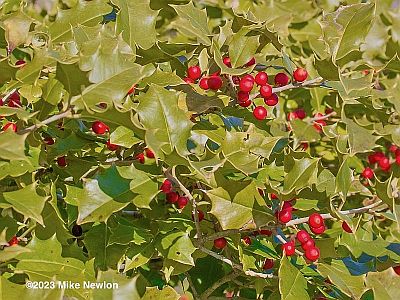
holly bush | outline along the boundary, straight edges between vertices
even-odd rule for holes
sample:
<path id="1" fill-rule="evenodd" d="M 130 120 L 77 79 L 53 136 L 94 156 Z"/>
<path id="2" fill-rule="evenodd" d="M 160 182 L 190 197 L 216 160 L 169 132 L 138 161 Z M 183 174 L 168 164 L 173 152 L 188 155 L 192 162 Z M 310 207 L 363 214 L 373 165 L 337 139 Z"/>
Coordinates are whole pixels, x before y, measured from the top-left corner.
<path id="1" fill-rule="evenodd" d="M 67 0 L 51 1 L 1 0 L 0 5 L 0 119 L 2 130 L 0 134 L 0 262 L 2 299 L 200 299 L 400 299 L 400 270 L 400 181 L 400 60 L 400 2 L 395 0 L 364 1 L 258 0 Z M 117 283 L 118 289 L 51 288 L 49 281 Z"/>

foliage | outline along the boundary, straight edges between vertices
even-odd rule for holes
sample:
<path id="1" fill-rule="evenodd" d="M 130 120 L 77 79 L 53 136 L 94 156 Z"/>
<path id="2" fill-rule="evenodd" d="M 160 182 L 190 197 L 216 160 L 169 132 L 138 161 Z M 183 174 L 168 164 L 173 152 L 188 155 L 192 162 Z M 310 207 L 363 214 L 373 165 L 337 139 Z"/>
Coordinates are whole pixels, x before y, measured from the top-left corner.
<path id="1" fill-rule="evenodd" d="M 5 298 L 62 299 L 209 299 L 240 294 L 240 299 L 398 299 L 400 252 L 399 247 L 400 189 L 400 74 L 400 4 L 398 0 L 342 1 L 280 0 L 275 1 L 225 0 L 68 0 L 50 1 L 4 0 L 0 2 L 0 121 L 3 129 L 0 135 L 0 226 L 1 296 Z M 120 289 L 29 289 L 23 284 L 28 281 L 116 282 Z M 246 87 L 238 84 L 244 74 L 255 74 L 264 70 L 279 100 L 262 97 L 255 86 L 250 94 L 237 94 Z M 305 244 L 296 243 L 296 253 L 292 256 L 289 247 L 301 228 L 312 234 L 320 256 L 313 259 Z M 309 77 L 305 81 L 292 73 L 299 68 L 307 69 Z M 318 220 L 307 218 L 314 213 L 322 214 L 324 228 L 313 225 Z M 290 83 L 278 79 L 282 72 L 288 75 Z M 199 66 L 202 74 L 196 78 L 195 71 L 194 66 Z"/>

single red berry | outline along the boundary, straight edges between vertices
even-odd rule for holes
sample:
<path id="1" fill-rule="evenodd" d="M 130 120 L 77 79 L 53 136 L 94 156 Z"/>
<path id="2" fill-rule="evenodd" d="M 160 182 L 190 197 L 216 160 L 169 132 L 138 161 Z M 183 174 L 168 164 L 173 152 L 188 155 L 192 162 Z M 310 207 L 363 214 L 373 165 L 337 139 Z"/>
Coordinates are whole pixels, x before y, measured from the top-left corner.
<path id="1" fill-rule="evenodd" d="M 188 77 L 192 79 L 192 80 L 196 80 L 200 78 L 202 73 L 200 67 L 198 66 L 192 66 L 188 68 L 187 73 Z"/>
<path id="2" fill-rule="evenodd" d="M 400 276 L 400 265 L 392 267 L 395 273 Z"/>
<path id="3" fill-rule="evenodd" d="M 309 216 L 308 224 L 312 227 L 316 228 L 321 226 L 324 225 L 324 220 L 320 214 L 318 213 L 314 213 Z"/>
<path id="4" fill-rule="evenodd" d="M 293 76 L 296 82 L 302 82 L 306 80 L 308 76 L 308 73 L 306 69 L 302 68 L 298 68 L 293 72 Z"/>
<path id="5" fill-rule="evenodd" d="M 227 240 L 223 237 L 219 238 L 214 240 L 214 247 L 217 249 L 221 249 L 225 248 L 225 247 L 227 244 Z"/>
<path id="6" fill-rule="evenodd" d="M 175 192 L 170 192 L 166 194 L 166 200 L 167 202 L 172 204 L 177 202 L 179 198 L 179 194 Z"/>
<path id="7" fill-rule="evenodd" d="M 396 145 L 392 144 L 391 146 L 390 144 L 389 151 L 389 152 L 393 153 L 397 153 L 395 152 L 399 149 Z"/>
<path id="8" fill-rule="evenodd" d="M 306 113 L 304 109 L 300 108 L 296 110 L 295 113 L 297 116 L 297 118 L 302 119 L 304 119 L 306 117 Z"/>
<path id="9" fill-rule="evenodd" d="M 342 229 L 348 233 L 353 233 L 352 229 L 350 227 L 347 222 L 342 222 Z"/>
<path id="10" fill-rule="evenodd" d="M 256 62 L 255 58 L 253 57 L 244 65 L 247 67 L 249 67 L 255 64 Z"/>
<path id="11" fill-rule="evenodd" d="M 305 252 L 305 255 L 308 260 L 312 261 L 316 261 L 320 256 L 320 250 L 316 247 L 310 247 L 312 248 L 308 248 Z"/>
<path id="12" fill-rule="evenodd" d="M 140 153 L 136 155 L 135 158 L 135 159 L 139 161 L 139 163 L 144 164 L 145 160 L 145 155 L 142 153 Z"/>
<path id="13" fill-rule="evenodd" d="M 59 167 L 66 167 L 67 165 L 67 161 L 66 156 L 62 156 L 57 158 L 57 163 Z"/>
<path id="14" fill-rule="evenodd" d="M 250 74 L 247 74 L 243 76 L 242 79 L 243 80 L 250 80 L 254 85 L 255 81 L 254 77 Z"/>
<path id="15" fill-rule="evenodd" d="M 278 104 L 278 96 L 274 93 L 269 97 L 264 99 L 265 104 L 269 106 L 274 106 Z"/>
<path id="16" fill-rule="evenodd" d="M 14 236 L 9 240 L 11 241 L 8 241 L 9 246 L 19 245 L 18 244 L 19 242 L 17 237 L 15 236 Z"/>
<path id="17" fill-rule="evenodd" d="M 274 260 L 272 259 L 265 259 L 263 266 L 263 270 L 268 270 L 273 268 L 274 266 Z"/>
<path id="18" fill-rule="evenodd" d="M 282 210 L 287 210 L 291 211 L 293 210 L 293 206 L 291 202 L 291 200 L 287 201 L 284 201 L 282 208 Z"/>
<path id="19" fill-rule="evenodd" d="M 289 241 L 291 242 L 288 242 L 282 245 L 282 249 L 286 255 L 287 256 L 291 256 L 295 254 L 295 245 L 294 241 Z"/>
<path id="20" fill-rule="evenodd" d="M 313 233 L 318 235 L 324 233 L 326 229 L 325 225 L 323 225 L 319 227 L 310 227 L 310 228 Z"/>
<path id="21" fill-rule="evenodd" d="M 240 90 L 244 92 L 249 92 L 253 89 L 254 83 L 253 81 L 252 83 L 252 81 L 248 79 L 242 78 L 239 84 Z"/>
<path id="22" fill-rule="evenodd" d="M 3 106 L 4 104 L 3 100 L 4 99 L 0 98 L 0 106 Z"/>
<path id="23" fill-rule="evenodd" d="M 136 85 L 133 85 L 129 90 L 127 94 L 130 95 L 135 93 L 135 89 Z"/>
<path id="24" fill-rule="evenodd" d="M 284 73 L 280 73 L 276 74 L 274 79 L 275 85 L 280 86 L 284 86 L 288 84 L 289 82 L 289 77 Z"/>
<path id="25" fill-rule="evenodd" d="M 147 148 L 145 148 L 145 153 L 146 157 L 151 158 L 155 158 L 155 154 L 154 153 L 151 149 Z"/>
<path id="26" fill-rule="evenodd" d="M 315 244 L 314 240 L 310 238 L 310 239 L 303 243 L 302 242 L 302 246 L 301 244 L 303 250 L 305 251 L 310 248 L 315 246 Z"/>
<path id="27" fill-rule="evenodd" d="M 322 132 L 324 126 L 326 126 L 326 122 L 323 120 L 317 120 L 319 121 L 315 121 L 313 125 L 313 126 L 319 133 Z"/>
<path id="28" fill-rule="evenodd" d="M 397 156 L 395 157 L 400 156 L 400 148 L 395 151 L 395 156 Z"/>
<path id="29" fill-rule="evenodd" d="M 272 235 L 272 231 L 270 230 L 262 229 L 258 231 L 260 235 L 272 236 L 270 235 Z"/>
<path id="30" fill-rule="evenodd" d="M 263 98 L 268 98 L 272 96 L 273 95 L 272 88 L 269 84 L 266 84 L 260 87 L 260 93 Z"/>
<path id="31" fill-rule="evenodd" d="M 21 66 L 25 64 L 26 62 L 23 60 L 19 60 L 14 64 L 17 66 Z"/>
<path id="32" fill-rule="evenodd" d="M 44 143 L 48 145 L 53 145 L 55 143 L 53 138 L 49 136 L 48 136 L 44 138 Z"/>
<path id="33" fill-rule="evenodd" d="M 253 113 L 254 117 L 258 120 L 262 120 L 266 119 L 268 111 L 267 113 L 267 110 L 262 106 L 256 106 L 258 107 L 254 108 Z"/>
<path id="34" fill-rule="evenodd" d="M 179 197 L 177 201 L 177 205 L 179 209 L 183 209 L 188 203 L 188 198 L 183 196 L 182 196 L 180 197 Z"/>
<path id="35" fill-rule="evenodd" d="M 268 81 L 268 75 L 264 72 L 259 72 L 255 77 L 255 81 L 257 85 L 262 86 L 267 85 Z"/>
<path id="36" fill-rule="evenodd" d="M 230 68 L 232 67 L 231 63 L 231 59 L 228 57 L 224 57 L 223 60 L 224 65 L 225 65 Z"/>
<path id="37" fill-rule="evenodd" d="M 380 151 L 379 151 L 377 152 L 376 152 L 368 156 L 368 159 L 370 164 L 374 164 L 378 162 L 382 159 L 386 157 L 384 153 Z"/>
<path id="38" fill-rule="evenodd" d="M 183 78 L 184 82 L 188 84 L 193 84 L 196 82 L 194 80 L 188 77 L 184 77 L 186 78 Z"/>
<path id="39" fill-rule="evenodd" d="M 198 221 L 201 222 L 204 218 L 205 216 L 203 211 L 199 210 L 197 210 L 198 217 Z M 192 219 L 194 222 L 194 215 L 192 212 Z"/>
<path id="40" fill-rule="evenodd" d="M 378 162 L 378 164 L 383 171 L 388 171 L 390 168 L 391 167 L 389 158 L 385 157 L 381 159 Z"/>
<path id="41" fill-rule="evenodd" d="M 99 134 L 105 134 L 105 132 L 109 131 L 109 127 L 104 123 L 100 121 L 95 121 L 92 125 L 92 129 L 94 133 Z"/>
<path id="42" fill-rule="evenodd" d="M 106 146 L 110 151 L 114 151 L 118 150 L 119 146 L 115 144 L 112 144 L 109 139 L 108 141 L 107 139 Z"/>
<path id="43" fill-rule="evenodd" d="M 399 155 L 397 156 L 396 157 L 396 164 L 400 165 L 400 155 Z"/>
<path id="44" fill-rule="evenodd" d="M 305 151 L 309 148 L 309 144 L 307 142 L 303 142 L 302 144 L 301 142 L 301 147 L 303 151 Z"/>
<path id="45" fill-rule="evenodd" d="M 291 210 L 286 209 L 281 211 L 278 214 L 278 218 L 280 222 L 286 224 L 284 223 L 288 223 L 292 218 L 292 215 Z"/>
<path id="46" fill-rule="evenodd" d="M 239 91 L 238 94 L 238 99 L 240 102 L 244 102 L 248 101 L 250 96 L 249 93 L 250 92 Z"/>
<path id="47" fill-rule="evenodd" d="M 311 237 L 308 232 L 304 230 L 299 230 L 301 231 L 298 231 L 296 236 L 298 241 L 302 244 L 306 242 L 311 239 Z"/>
<path id="48" fill-rule="evenodd" d="M 246 236 L 242 238 L 242 242 L 246 245 L 249 246 L 247 245 L 251 245 L 252 242 L 250 237 L 248 236 Z"/>
<path id="49" fill-rule="evenodd" d="M 208 81 L 208 77 L 204 77 L 200 80 L 199 84 L 200 88 L 202 88 L 204 90 L 208 90 L 209 88 Z"/>
<path id="50" fill-rule="evenodd" d="M 17 132 L 17 125 L 14 123 L 8 122 L 10 123 L 6 123 L 3 127 L 2 130 L 5 131 L 9 129 L 15 132 Z"/>
<path id="51" fill-rule="evenodd" d="M 214 76 L 209 77 L 208 81 L 208 85 L 210 89 L 215 90 L 219 90 L 222 86 L 223 83 L 221 77 L 217 75 L 212 75 Z"/>
<path id="52" fill-rule="evenodd" d="M 363 171 L 361 175 L 363 175 L 361 176 L 367 179 L 369 179 L 373 178 L 374 174 L 374 172 L 371 168 L 367 167 L 363 170 Z"/>
<path id="53" fill-rule="evenodd" d="M 252 101 L 250 100 L 248 100 L 244 102 L 239 102 L 239 105 L 242 107 L 249 107 L 252 103 Z"/>
<path id="54" fill-rule="evenodd" d="M 278 199 L 278 197 L 275 193 L 271 193 L 270 196 L 271 199 Z"/>
<path id="55" fill-rule="evenodd" d="M 170 180 L 166 179 L 165 179 L 162 184 L 160 188 L 161 191 L 166 194 L 172 192 L 172 182 Z"/>
<path id="56" fill-rule="evenodd" d="M 288 112 L 287 118 L 289 121 L 296 120 L 294 119 L 299 119 L 296 112 L 290 112 L 289 114 Z"/>

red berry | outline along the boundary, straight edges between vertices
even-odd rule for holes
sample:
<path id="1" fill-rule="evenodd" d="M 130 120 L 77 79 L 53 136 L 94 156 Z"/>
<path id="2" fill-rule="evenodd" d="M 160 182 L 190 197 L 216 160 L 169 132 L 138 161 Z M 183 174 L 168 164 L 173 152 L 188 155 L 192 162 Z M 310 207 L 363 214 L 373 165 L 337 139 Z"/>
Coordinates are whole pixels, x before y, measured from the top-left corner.
<path id="1" fill-rule="evenodd" d="M 106 143 L 106 147 L 111 151 L 115 151 L 118 150 L 119 146 L 115 144 L 112 144 L 109 139 Z"/>
<path id="2" fill-rule="evenodd" d="M 249 246 L 247 245 L 251 245 L 252 242 L 250 237 L 248 236 L 246 236 L 242 238 L 242 242 L 246 245 Z"/>
<path id="3" fill-rule="evenodd" d="M 109 127 L 104 123 L 100 121 L 95 121 L 92 125 L 92 129 L 94 133 L 99 134 L 103 134 L 108 131 L 109 131 Z"/>
<path id="4" fill-rule="evenodd" d="M 232 80 L 235 85 L 238 85 L 240 82 L 240 77 L 238 76 L 232 76 Z"/>
<path id="5" fill-rule="evenodd" d="M 217 249 L 221 249 L 225 248 L 225 247 L 227 244 L 227 240 L 223 237 L 219 238 L 214 240 L 214 247 Z"/>
<path id="6" fill-rule="evenodd" d="M 306 80 L 308 76 L 308 71 L 302 68 L 297 68 L 293 73 L 293 75 L 294 79 L 298 82 L 302 82 Z"/>
<path id="7" fill-rule="evenodd" d="M 309 148 L 309 144 L 307 142 L 303 142 L 302 144 L 301 142 L 301 147 L 303 151 L 305 151 Z"/>
<path id="8" fill-rule="evenodd" d="M 289 82 L 289 77 L 284 73 L 280 73 L 276 74 L 274 79 L 275 85 L 280 86 L 284 86 L 288 84 Z"/>
<path id="9" fill-rule="evenodd" d="M 353 232 L 349 225 L 348 226 L 347 222 L 343 222 L 342 225 L 342 229 L 348 233 L 352 233 Z"/>
<path id="10" fill-rule="evenodd" d="M 268 81 L 268 75 L 264 72 L 259 72 L 255 77 L 255 83 L 256 81 L 257 85 L 262 86 L 267 85 Z"/>
<path id="11" fill-rule="evenodd" d="M 177 202 L 179 198 L 179 194 L 175 192 L 170 192 L 166 194 L 166 200 L 167 202 L 172 204 Z"/>
<path id="12" fill-rule="evenodd" d="M 380 152 L 376 152 L 368 156 L 368 159 L 370 164 L 374 164 L 378 162 L 382 159 L 386 157 L 384 153 L 379 151 Z"/>
<path id="13" fill-rule="evenodd" d="M 271 96 L 265 99 L 264 100 L 265 104 L 269 106 L 274 106 L 278 104 L 278 97 L 274 92 Z"/>
<path id="14" fill-rule="evenodd" d="M 242 107 L 248 107 L 252 104 L 251 100 L 248 100 L 244 102 L 239 102 L 239 105 Z"/>
<path id="15" fill-rule="evenodd" d="M 292 121 L 293 120 L 298 119 L 298 117 L 296 113 L 295 112 L 292 112 L 288 113 L 287 117 L 288 121 Z"/>
<path id="16" fill-rule="evenodd" d="M 14 64 L 17 66 L 21 66 L 25 64 L 26 62 L 23 60 L 19 60 Z"/>
<path id="17" fill-rule="evenodd" d="M 272 259 L 265 259 L 263 266 L 263 270 L 268 270 L 273 268 L 274 264 L 274 260 Z"/>
<path id="18" fill-rule="evenodd" d="M 400 155 L 399 155 L 397 156 L 396 157 L 396 164 L 400 165 Z"/>
<path id="19" fill-rule="evenodd" d="M 400 265 L 392 267 L 395 273 L 400 276 Z"/>
<path id="20" fill-rule="evenodd" d="M 189 66 L 187 73 L 189 78 L 193 79 L 191 80 L 196 80 L 200 78 L 201 76 L 201 72 L 202 74 L 200 67 L 198 66 L 191 66 L 190 68 Z"/>
<path id="21" fill-rule="evenodd" d="M 186 78 L 182 79 L 186 82 L 184 83 L 190 84 L 194 84 L 194 80 L 188 77 L 184 77 Z"/>
<path id="22" fill-rule="evenodd" d="M 278 197 L 275 193 L 271 193 L 270 196 L 271 199 L 278 199 Z"/>
<path id="23" fill-rule="evenodd" d="M 3 127 L 2 130 L 5 131 L 9 129 L 9 127 L 12 131 L 17 132 L 17 125 L 13 123 L 9 122 L 10 123 L 6 123 Z"/>
<path id="24" fill-rule="evenodd" d="M 312 248 L 308 248 L 305 252 L 305 255 L 308 260 L 312 261 L 316 261 L 320 256 L 320 250 L 316 247 L 310 247 Z"/>
<path id="25" fill-rule="evenodd" d="M 289 241 L 291 242 L 288 242 L 282 245 L 282 250 L 285 252 L 286 256 L 291 256 L 295 254 L 295 245 L 294 241 Z"/>
<path id="26" fill-rule="evenodd" d="M 329 114 L 335 111 L 333 110 L 335 109 L 327 107 L 325 110 L 325 114 Z"/>
<path id="27" fill-rule="evenodd" d="M 62 156 L 57 158 L 57 163 L 59 167 L 63 167 L 67 166 L 67 163 L 66 156 Z"/>
<path id="28" fill-rule="evenodd" d="M 130 95 L 135 93 L 135 89 L 136 85 L 133 85 L 130 89 L 127 94 Z"/>
<path id="29" fill-rule="evenodd" d="M 262 106 L 256 106 L 258 107 L 254 108 L 253 113 L 254 117 L 258 120 L 262 120 L 266 119 L 268 111 L 267 113 L 267 110 Z"/>
<path id="30" fill-rule="evenodd" d="M 210 89 L 215 90 L 219 90 L 222 86 L 223 83 L 221 77 L 217 75 L 212 75 L 214 76 L 209 77 L 208 81 L 208 85 Z"/>
<path id="31" fill-rule="evenodd" d="M 145 157 L 143 153 L 140 153 L 136 155 L 135 158 L 135 159 L 139 161 L 139 163 L 144 164 L 145 160 Z"/>
<path id="32" fill-rule="evenodd" d="M 295 113 L 297 116 L 297 118 L 302 119 L 304 119 L 306 117 L 306 113 L 304 109 L 300 108 L 296 110 Z"/>
<path id="33" fill-rule="evenodd" d="M 255 79 L 254 78 L 251 74 L 248 74 L 242 77 L 243 80 L 251 80 L 249 81 L 253 82 L 253 85 L 255 83 Z"/>
<path id="34" fill-rule="evenodd" d="M 325 226 L 326 225 L 323 225 L 319 227 L 310 227 L 310 228 L 313 233 L 318 235 L 324 233 L 326 229 Z"/>
<path id="35" fill-rule="evenodd" d="M 323 126 L 326 126 L 326 122 L 323 120 L 317 120 L 319 121 L 315 121 L 313 125 L 313 126 L 319 133 L 322 132 Z"/>
<path id="36" fill-rule="evenodd" d="M 151 149 L 147 148 L 145 148 L 145 153 L 146 157 L 151 158 L 155 158 L 155 154 L 154 153 Z"/>
<path id="37" fill-rule="evenodd" d="M 9 240 L 11 241 L 8 241 L 9 246 L 19 245 L 18 244 L 19 242 L 17 237 L 15 236 L 14 236 Z"/>
<path id="38" fill-rule="evenodd" d="M 278 218 L 281 223 L 287 223 L 292 219 L 292 215 L 291 210 L 287 209 L 283 210 L 278 213 Z"/>
<path id="39" fill-rule="evenodd" d="M 244 65 L 247 67 L 249 67 L 255 64 L 256 62 L 255 58 L 253 57 Z"/>
<path id="40" fill-rule="evenodd" d="M 231 68 L 232 67 L 231 63 L 231 59 L 229 57 L 225 57 L 223 58 L 223 62 L 227 67 Z"/>
<path id="41" fill-rule="evenodd" d="M 302 242 L 302 246 L 301 244 L 303 250 L 305 251 L 310 248 L 315 246 L 315 244 L 314 240 L 310 238 L 310 239 L 303 243 Z"/>
<path id="42" fill-rule="evenodd" d="M 44 140 L 45 144 L 49 145 L 53 145 L 54 143 L 54 139 L 52 137 L 48 136 L 44 138 Z"/>
<path id="43" fill-rule="evenodd" d="M 172 182 L 170 181 L 171 180 L 165 179 L 160 188 L 161 191 L 166 194 L 172 192 Z"/>
<path id="44" fill-rule="evenodd" d="M 320 214 L 318 213 L 314 213 L 309 216 L 308 224 L 312 227 L 316 228 L 321 226 L 324 225 L 324 220 Z"/>
<path id="45" fill-rule="evenodd" d="M 179 197 L 177 201 L 177 205 L 179 209 L 183 209 L 188 203 L 188 198 L 183 196 L 182 196 L 180 197 Z"/>
<path id="46" fill-rule="evenodd" d="M 298 231 L 296 236 L 298 241 L 302 244 L 306 242 L 311 239 L 311 238 L 308 232 L 304 230 L 299 230 L 301 231 Z"/>
<path id="47" fill-rule="evenodd" d="M 250 92 L 239 91 L 238 94 L 238 99 L 240 102 L 244 102 L 248 101 L 250 96 L 249 93 Z"/>
<path id="48" fill-rule="evenodd" d="M 272 231 L 270 230 L 262 229 L 257 232 L 261 235 L 271 236 L 272 235 Z"/>
<path id="49" fill-rule="evenodd" d="M 208 79 L 207 77 L 203 77 L 200 81 L 199 84 L 200 88 L 202 88 L 204 90 L 208 90 L 209 88 L 208 83 Z"/>
<path id="50" fill-rule="evenodd" d="M 284 201 L 282 208 L 282 210 L 287 210 L 292 211 L 293 209 L 291 201 Z"/>
<path id="51" fill-rule="evenodd" d="M 14 108 L 22 107 L 20 106 L 22 105 L 19 99 L 11 99 L 11 97 L 8 103 L 8 106 Z"/>
<path id="52" fill-rule="evenodd" d="M 392 144 L 389 148 L 389 152 L 393 153 L 397 153 L 395 152 L 399 149 L 396 145 Z"/>
<path id="53" fill-rule="evenodd" d="M 252 81 L 248 79 L 242 78 L 240 81 L 239 86 L 241 91 L 245 92 L 249 92 L 253 89 L 254 83 L 253 81 L 252 83 Z"/>
<path id="54" fill-rule="evenodd" d="M 199 210 L 197 210 L 198 215 L 198 219 L 200 223 L 204 218 L 204 216 L 205 216 L 203 211 Z M 192 212 L 192 219 L 194 222 L 194 216 Z"/>
<path id="55" fill-rule="evenodd" d="M 4 99 L 0 98 L 0 106 L 3 106 L 4 104 L 3 100 Z"/>
<path id="56" fill-rule="evenodd" d="M 390 163 L 389 158 L 385 157 L 381 159 L 378 162 L 378 164 L 383 171 L 387 171 L 389 170 L 391 166 Z"/>
<path id="57" fill-rule="evenodd" d="M 266 84 L 260 87 L 260 93 L 263 98 L 267 98 L 271 97 L 272 93 L 273 95 L 272 88 L 269 84 Z"/>
<path id="58" fill-rule="evenodd" d="M 361 175 L 363 175 L 361 176 L 367 179 L 369 179 L 373 178 L 374 174 L 374 171 L 370 168 L 368 167 L 364 169 Z"/>

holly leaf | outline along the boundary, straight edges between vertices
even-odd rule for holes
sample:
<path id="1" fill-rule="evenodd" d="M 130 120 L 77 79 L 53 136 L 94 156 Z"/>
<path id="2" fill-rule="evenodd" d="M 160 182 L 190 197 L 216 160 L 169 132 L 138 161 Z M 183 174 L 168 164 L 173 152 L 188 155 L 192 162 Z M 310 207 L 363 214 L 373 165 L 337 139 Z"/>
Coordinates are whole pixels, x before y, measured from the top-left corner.
<path id="1" fill-rule="evenodd" d="M 298 269 L 293 265 L 291 263 L 286 257 L 282 257 L 279 269 L 279 290 L 281 295 L 281 299 L 290 300 L 306 299 L 310 299 L 310 298 L 307 292 L 307 281 Z"/>

